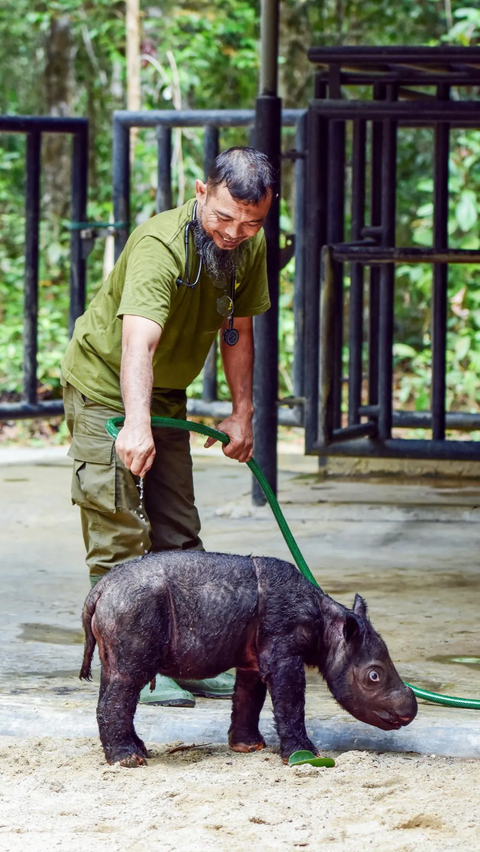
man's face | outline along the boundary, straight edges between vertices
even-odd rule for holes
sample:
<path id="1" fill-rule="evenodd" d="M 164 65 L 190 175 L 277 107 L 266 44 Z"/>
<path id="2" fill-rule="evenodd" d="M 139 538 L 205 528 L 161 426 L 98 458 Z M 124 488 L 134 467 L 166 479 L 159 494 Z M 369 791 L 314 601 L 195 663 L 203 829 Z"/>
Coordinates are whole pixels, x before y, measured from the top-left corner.
<path id="1" fill-rule="evenodd" d="M 207 192 L 207 185 L 198 179 L 196 185 L 196 196 L 199 206 L 199 214 L 204 230 L 213 241 L 217 247 L 223 250 L 231 250 L 237 248 L 241 243 L 255 235 L 263 225 L 271 204 L 272 192 L 257 204 L 240 201 L 233 198 L 225 184 L 219 186 Z"/>

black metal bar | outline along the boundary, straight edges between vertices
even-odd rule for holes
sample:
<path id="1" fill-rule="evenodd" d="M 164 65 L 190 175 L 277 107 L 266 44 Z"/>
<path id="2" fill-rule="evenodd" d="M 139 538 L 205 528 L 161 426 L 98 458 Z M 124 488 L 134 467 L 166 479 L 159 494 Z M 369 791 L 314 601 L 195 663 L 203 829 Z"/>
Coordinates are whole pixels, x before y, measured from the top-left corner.
<path id="1" fill-rule="evenodd" d="M 114 113 L 113 130 L 113 186 L 114 220 L 125 224 L 124 228 L 115 231 L 115 261 L 120 255 L 128 238 L 130 223 L 130 153 L 129 126 L 122 123 Z"/>
<path id="2" fill-rule="evenodd" d="M 374 422 L 369 422 L 365 423 L 359 423 L 336 430 L 333 430 L 330 440 L 331 444 L 336 444 L 364 437 L 373 437 L 377 432 L 377 424 Z"/>
<path id="3" fill-rule="evenodd" d="M 51 417 L 64 414 L 63 402 L 60 400 L 52 400 L 33 403 L 32 404 L 19 402 L 17 403 L 2 403 L 0 406 L 0 421 L 18 420 L 22 419 L 42 417 Z"/>
<path id="4" fill-rule="evenodd" d="M 319 114 L 333 120 L 352 120 L 357 117 L 367 120 L 378 120 L 393 119 L 400 122 L 406 126 L 429 126 L 438 122 L 448 122 L 463 127 L 471 126 L 476 127 L 480 126 L 480 111 L 478 102 L 472 101 L 403 101 L 324 100 L 313 100 L 310 107 Z"/>
<path id="5" fill-rule="evenodd" d="M 314 46 L 307 51 L 308 60 L 317 64 L 324 64 L 337 63 L 341 65 L 352 64 L 352 60 L 357 65 L 365 63 L 369 65 L 378 62 L 390 64 L 394 62 L 403 65 L 409 60 L 417 67 L 424 64 L 431 64 L 435 66 L 444 66 L 448 63 L 465 61 L 471 64 L 480 64 L 480 48 L 476 46 L 467 48 L 460 46 L 443 45 L 438 47 L 406 46 L 366 46 L 320 47 Z"/>
<path id="6" fill-rule="evenodd" d="M 379 305 L 380 277 L 379 270 L 371 267 L 369 279 L 369 313 L 368 322 L 369 326 L 368 341 L 368 396 L 370 404 L 378 404 L 378 392 L 379 370 L 378 358 L 379 334 Z M 383 233 L 381 203 L 383 135 L 383 122 L 373 121 L 371 127 L 371 154 L 370 183 L 370 225 L 368 232 L 378 239 L 381 239 Z M 386 94 L 385 86 L 376 84 L 373 91 L 374 98 L 378 100 L 384 99 Z"/>
<path id="7" fill-rule="evenodd" d="M 157 141 L 157 181 L 156 204 L 156 212 L 159 213 L 172 209 L 172 192 L 171 169 L 172 149 L 171 128 L 163 126 L 158 126 L 156 131 Z"/>
<path id="8" fill-rule="evenodd" d="M 453 264 L 480 263 L 480 251 L 465 249 L 431 249 L 412 247 L 383 247 L 346 244 L 338 245 L 332 246 L 335 261 L 356 262 L 368 265 L 384 265 L 410 263 Z"/>
<path id="9" fill-rule="evenodd" d="M 437 441 L 423 440 L 389 439 L 383 442 L 371 438 L 359 442 L 355 440 L 322 446 L 317 445 L 309 450 L 309 454 L 313 454 L 333 456 L 382 458 L 395 458 L 444 460 L 464 460 L 471 461 L 480 460 L 480 442 L 474 441 Z"/>
<path id="10" fill-rule="evenodd" d="M 304 390 L 304 359 L 305 355 L 304 338 L 305 307 L 304 300 L 305 260 L 306 239 L 305 241 L 306 162 L 304 157 L 299 157 L 294 163 L 295 187 L 294 216 L 295 244 L 295 273 L 293 306 L 294 318 L 293 382 L 293 395 L 299 397 L 303 396 Z M 307 143 L 307 116 L 305 113 L 299 120 L 296 130 L 295 141 L 295 148 L 300 154 L 305 154 Z"/>
<path id="11" fill-rule="evenodd" d="M 275 193 L 264 226 L 267 250 L 267 263 L 268 281 L 271 304 L 270 310 L 254 319 L 255 351 L 254 386 L 254 418 L 255 456 L 275 494 L 277 486 L 277 409 L 276 402 L 278 394 L 278 314 L 279 292 L 279 195 Z M 257 148 L 267 155 L 277 174 L 277 188 L 280 189 L 281 125 L 281 100 L 276 95 L 260 95 L 256 102 L 256 132 Z M 267 501 L 256 479 L 253 478 L 252 498 L 255 505 L 262 505 Z"/>
<path id="12" fill-rule="evenodd" d="M 319 394 L 318 417 L 318 441 L 324 446 L 331 442 L 335 426 L 334 393 L 335 367 L 335 354 L 332 342 L 335 334 L 336 318 L 335 314 L 336 306 L 335 290 L 336 286 L 334 266 L 330 246 L 324 245 L 321 252 L 321 288 L 320 311 L 319 364 Z"/>
<path id="13" fill-rule="evenodd" d="M 232 412 L 232 403 L 225 401 L 219 401 L 207 402 L 202 399 L 194 398 L 187 399 L 187 413 L 192 416 L 205 417 L 210 417 L 218 422 L 229 416 Z M 298 413 L 299 409 L 297 408 L 290 409 L 279 408 L 278 415 L 278 420 L 279 424 L 291 427 L 295 426 L 297 427 L 302 425 L 301 418 Z"/>
<path id="14" fill-rule="evenodd" d="M 447 330 L 448 266 L 444 264 L 436 264 L 433 271 L 432 320 L 432 377 L 431 398 L 432 420 L 432 439 L 437 440 L 445 439 L 445 411 Z M 435 126 L 434 165 L 434 209 L 433 232 L 434 249 L 438 250 L 445 249 L 448 244 L 448 218 L 449 196 L 448 186 L 449 172 L 449 123 L 442 123 Z M 449 86 L 440 86 L 437 91 L 438 99 L 449 100 Z"/>
<path id="15" fill-rule="evenodd" d="M 212 110 L 161 110 L 137 111 L 118 110 L 114 112 L 114 121 L 126 127 L 154 127 L 160 125 L 175 127 L 202 127 L 209 125 L 220 127 L 230 127 L 251 126 L 255 120 L 255 110 L 228 110 L 214 109 Z M 295 126 L 299 118 L 306 110 L 300 109 L 283 109 L 281 115 L 282 126 Z"/>
<path id="16" fill-rule="evenodd" d="M 88 158 L 88 125 L 75 133 L 73 140 L 71 178 L 71 218 L 73 222 L 81 222 L 87 219 Z M 71 337 L 76 319 L 84 312 L 85 306 L 86 282 L 86 261 L 83 255 L 82 237 L 79 229 L 75 229 L 70 232 L 70 291 L 69 332 Z"/>
<path id="17" fill-rule="evenodd" d="M 340 82 L 342 86 L 358 86 L 373 85 L 377 82 L 426 86 L 436 86 L 447 81 L 449 85 L 471 87 L 477 85 L 480 80 L 480 70 L 475 75 L 465 72 L 434 73 L 426 70 L 422 72 L 415 71 L 407 67 L 400 70 L 382 71 L 377 69 L 370 71 L 350 71 L 342 70 L 340 74 Z M 430 97 L 422 92 L 407 91 L 401 87 L 399 94 L 405 97 L 418 95 L 422 97 Z M 319 73 L 319 78 L 323 81 L 328 80 L 328 72 L 324 71 Z"/>
<path id="18" fill-rule="evenodd" d="M 304 387 L 305 403 L 304 410 L 305 444 L 306 451 L 316 443 L 318 430 L 319 368 L 318 348 L 319 344 L 320 286 L 320 257 L 321 247 L 326 244 L 328 132 L 327 122 L 312 111 L 309 111 L 307 121 L 307 152 L 306 171 L 308 178 L 306 187 L 305 254 L 305 286 L 304 295 L 305 317 L 304 368 Z"/>
<path id="19" fill-rule="evenodd" d="M 81 132 L 88 124 L 88 120 L 84 118 L 65 118 L 49 116 L 2 115 L 0 118 L 0 132 L 24 133 L 27 134 L 34 131 L 38 133 L 46 132 L 67 134 Z"/>
<path id="20" fill-rule="evenodd" d="M 327 222 L 327 242 L 331 244 L 343 239 L 344 233 L 345 179 L 345 123 L 334 121 L 329 123 L 328 160 L 328 199 Z M 343 267 L 342 263 L 336 263 L 333 268 L 334 288 L 334 315 L 333 336 L 330 340 L 330 344 L 333 348 L 333 358 L 332 393 L 331 402 L 333 410 L 333 429 L 340 428 L 342 418 L 342 382 L 343 366 L 342 361 L 343 339 Z"/>
<path id="21" fill-rule="evenodd" d="M 37 128 L 29 132 L 27 138 L 26 161 L 25 223 L 25 283 L 24 294 L 23 363 L 23 402 L 34 407 L 37 403 L 37 332 L 38 310 L 38 273 L 39 239 L 40 189 L 40 170 L 41 134 Z"/>
<path id="22" fill-rule="evenodd" d="M 364 285 L 362 265 L 353 263 L 350 268 L 349 321 L 349 348 L 348 425 L 352 426 L 360 422 L 358 410 L 361 404 L 363 365 L 363 299 Z M 360 239 L 364 223 L 365 205 L 365 170 L 366 148 L 366 123 L 361 119 L 354 122 L 353 135 L 352 166 L 352 214 L 351 237 L 353 241 Z"/>
<path id="23" fill-rule="evenodd" d="M 204 174 L 206 179 L 213 163 L 219 153 L 220 143 L 220 136 L 218 127 L 210 125 L 206 125 L 204 129 Z"/>
<path id="24" fill-rule="evenodd" d="M 217 340 L 215 339 L 211 347 L 203 368 L 203 380 L 202 400 L 207 401 L 217 400 Z M 206 125 L 204 129 L 204 175 L 206 180 L 211 167 L 219 152 L 219 129 L 211 125 Z"/>
<path id="25" fill-rule="evenodd" d="M 261 18 L 260 23 L 261 37 L 260 90 L 261 95 L 277 96 L 278 60 L 279 18 L 279 0 L 261 0 Z"/>
<path id="26" fill-rule="evenodd" d="M 393 426 L 400 428 L 416 428 L 432 429 L 432 413 L 428 411 L 398 411 L 393 411 L 392 418 Z M 446 426 L 447 430 L 453 430 L 472 431 L 480 429 L 480 414 L 465 412 L 446 412 Z M 360 408 L 360 415 L 374 418 L 378 417 L 380 407 L 367 405 Z"/>
<path id="27" fill-rule="evenodd" d="M 342 86 L 358 86 L 373 85 L 378 82 L 386 84 L 391 83 L 406 86 L 437 86 L 445 82 L 451 85 L 470 87 L 477 85 L 480 78 L 480 72 L 478 68 L 474 74 L 465 71 L 447 72 L 437 72 L 425 69 L 423 70 L 413 69 L 406 66 L 401 67 L 385 66 L 386 71 L 378 67 L 370 70 L 349 70 L 342 69 L 340 75 L 340 82 Z M 319 71 L 319 79 L 323 81 L 328 80 L 328 71 Z M 423 97 L 432 97 L 421 92 Z M 412 92 L 405 92 L 405 97 Z M 401 89 L 399 94 L 403 94 Z"/>
<path id="28" fill-rule="evenodd" d="M 217 399 L 217 341 L 215 339 L 210 349 L 203 368 L 202 385 L 202 399 L 208 403 Z"/>
<path id="29" fill-rule="evenodd" d="M 378 422 L 379 437 L 385 441 L 391 437 L 393 394 L 393 345 L 394 323 L 394 266 L 382 267 L 380 277 L 379 310 L 379 347 L 378 351 L 379 367 L 379 383 L 378 400 L 380 407 Z M 383 136 L 381 203 L 383 232 L 381 238 L 381 246 L 395 246 L 395 213 L 396 193 L 391 190 L 396 184 L 396 150 L 397 128 L 395 121 L 388 119 L 384 123 Z"/>

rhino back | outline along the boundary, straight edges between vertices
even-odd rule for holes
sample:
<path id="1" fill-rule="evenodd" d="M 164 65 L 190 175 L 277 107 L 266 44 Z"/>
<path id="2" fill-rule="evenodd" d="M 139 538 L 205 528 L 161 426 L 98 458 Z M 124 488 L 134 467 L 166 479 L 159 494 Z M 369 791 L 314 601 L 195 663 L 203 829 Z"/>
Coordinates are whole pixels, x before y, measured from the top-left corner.
<path id="1" fill-rule="evenodd" d="M 102 581 L 101 595 L 96 606 L 96 633 L 101 633 L 103 641 L 120 641 L 134 653 L 147 643 L 158 648 L 159 670 L 166 674 L 175 672 L 185 677 L 206 676 L 240 664 L 250 653 L 255 634 L 258 605 L 257 581 L 251 558 L 196 551 L 170 551 L 151 554 L 113 569 Z"/>

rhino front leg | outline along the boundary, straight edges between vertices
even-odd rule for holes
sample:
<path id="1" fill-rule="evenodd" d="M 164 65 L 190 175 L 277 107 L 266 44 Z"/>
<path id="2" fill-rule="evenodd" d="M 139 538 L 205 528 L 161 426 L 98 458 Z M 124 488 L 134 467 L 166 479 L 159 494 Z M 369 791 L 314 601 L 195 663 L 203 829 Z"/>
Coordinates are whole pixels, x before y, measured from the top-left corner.
<path id="1" fill-rule="evenodd" d="M 228 734 L 230 749 L 239 752 L 249 752 L 261 750 L 265 747 L 265 742 L 259 730 L 259 716 L 264 703 L 267 689 L 257 672 L 237 669 L 235 688 L 233 699 L 231 723 Z"/>
<path id="2" fill-rule="evenodd" d="M 117 762 L 126 767 L 134 767 L 146 763 L 147 750 L 143 742 L 136 733 L 133 722 L 141 686 L 127 678 L 116 676 L 107 683 L 103 680 L 103 687 L 97 708 L 97 719 L 100 737 L 107 761 L 112 764 Z"/>
<path id="3" fill-rule="evenodd" d="M 306 685 L 304 663 L 300 657 L 283 657 L 269 662 L 269 674 L 267 678 L 268 687 L 271 695 L 277 732 L 280 739 L 280 751 L 283 760 L 286 764 L 291 754 L 300 750 L 308 750 L 316 754 L 317 750 L 308 737 L 305 726 L 305 689 Z"/>

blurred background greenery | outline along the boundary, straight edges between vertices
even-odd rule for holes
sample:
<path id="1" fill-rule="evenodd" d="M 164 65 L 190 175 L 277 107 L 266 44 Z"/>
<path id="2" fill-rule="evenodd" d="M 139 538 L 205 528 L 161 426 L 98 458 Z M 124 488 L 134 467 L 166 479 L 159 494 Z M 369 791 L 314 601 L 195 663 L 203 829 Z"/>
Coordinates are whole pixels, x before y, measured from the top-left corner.
<path id="1" fill-rule="evenodd" d="M 90 125 L 89 220 L 113 221 L 111 193 L 111 135 L 113 110 L 127 108 L 125 3 L 103 0 L 3 0 L 0 9 L 0 111 L 5 114 L 88 116 Z M 258 88 L 260 0 L 141 0 L 141 109 L 253 108 Z M 312 95 L 313 67 L 306 59 L 306 49 L 312 45 L 402 45 L 477 44 L 480 36 L 480 9 L 449 0 L 377 0 L 281 0 L 280 93 L 285 107 L 305 107 Z M 39 383 L 43 397 L 59 396 L 59 364 L 67 341 L 69 254 L 69 139 L 46 135 L 42 147 L 42 207 L 39 330 Z M 23 272 L 25 158 L 25 136 L 0 133 L 0 393 L 4 399 L 17 399 L 22 383 Z M 432 267 L 404 266 L 396 269 L 395 406 L 428 410 L 431 367 L 430 315 Z M 479 411 L 480 359 L 480 269 L 451 265 L 449 275 L 447 409 Z M 432 245 L 433 173 L 432 132 L 425 129 L 403 129 L 399 132 L 397 245 Z M 472 129 L 451 133 L 449 234 L 451 247 L 479 249 L 478 198 L 480 191 L 480 134 Z M 133 221 L 137 224 L 155 213 L 156 151 L 154 130 L 143 130 L 136 137 L 132 185 Z M 176 205 L 192 195 L 195 178 L 203 173 L 202 130 L 175 131 L 173 161 L 173 200 Z M 280 307 L 280 395 L 292 392 L 293 304 L 294 260 L 282 271 Z M 88 300 L 93 296 L 105 275 L 105 244 L 98 240 L 88 262 Z M 281 230 L 291 233 L 294 195 L 292 165 L 285 162 Z M 220 145 L 248 144 L 247 130 L 223 131 Z M 477 97 L 479 92 L 453 90 L 452 97 Z M 293 137 L 285 135 L 283 149 L 293 147 Z M 225 382 L 220 382 L 220 397 L 228 394 Z M 188 392 L 200 393 L 199 379 Z"/>

